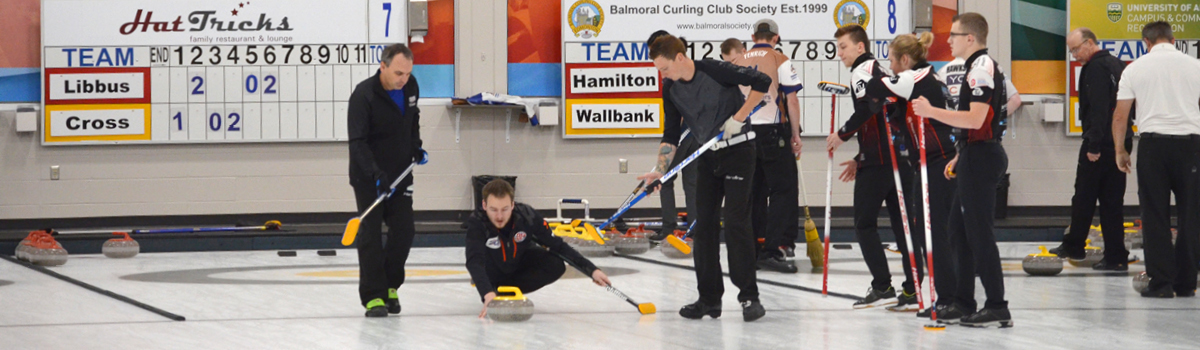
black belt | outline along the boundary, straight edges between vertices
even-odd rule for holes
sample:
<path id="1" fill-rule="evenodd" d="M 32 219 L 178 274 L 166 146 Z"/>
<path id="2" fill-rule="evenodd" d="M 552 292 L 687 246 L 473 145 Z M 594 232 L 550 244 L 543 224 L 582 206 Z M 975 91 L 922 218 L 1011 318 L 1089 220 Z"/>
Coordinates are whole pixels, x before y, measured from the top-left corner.
<path id="1" fill-rule="evenodd" d="M 987 144 L 998 144 L 1002 142 L 998 139 L 992 138 L 994 139 L 980 140 L 971 140 L 967 141 L 968 145 L 973 144 L 978 144 L 982 143 Z"/>
<path id="2" fill-rule="evenodd" d="M 1176 135 L 1153 133 L 1141 133 L 1140 136 L 1145 139 L 1163 139 L 1186 140 L 1200 140 L 1200 135 L 1193 134 L 1185 135 Z"/>

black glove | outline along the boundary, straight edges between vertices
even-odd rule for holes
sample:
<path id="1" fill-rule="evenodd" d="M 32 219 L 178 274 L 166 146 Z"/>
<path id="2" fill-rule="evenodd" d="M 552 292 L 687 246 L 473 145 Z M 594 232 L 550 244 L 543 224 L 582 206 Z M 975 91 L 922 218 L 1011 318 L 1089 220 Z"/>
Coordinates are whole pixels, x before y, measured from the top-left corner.
<path id="1" fill-rule="evenodd" d="M 381 196 L 385 194 L 390 194 L 391 190 L 390 186 L 390 182 L 386 173 L 382 171 L 377 171 L 373 176 L 377 193 L 377 196 Z"/>
<path id="2" fill-rule="evenodd" d="M 419 165 L 425 165 L 428 161 L 428 154 L 423 148 L 419 148 L 413 152 L 413 162 Z"/>

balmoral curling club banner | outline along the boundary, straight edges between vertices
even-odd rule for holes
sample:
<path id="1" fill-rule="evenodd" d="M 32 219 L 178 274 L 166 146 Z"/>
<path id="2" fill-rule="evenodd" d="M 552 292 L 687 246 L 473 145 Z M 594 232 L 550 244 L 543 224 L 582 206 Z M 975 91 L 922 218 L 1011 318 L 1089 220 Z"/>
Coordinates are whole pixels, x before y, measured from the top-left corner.
<path id="1" fill-rule="evenodd" d="M 833 34 L 840 26 L 853 23 L 864 26 L 872 40 L 871 51 L 886 59 L 887 45 L 895 35 L 911 32 L 911 2 L 907 0 L 828 0 L 806 1 L 748 0 L 732 3 L 715 1 L 615 0 L 564 0 L 562 4 L 563 92 L 565 103 L 564 137 L 660 137 L 663 123 L 660 78 L 649 57 L 645 41 L 652 32 L 662 29 L 688 40 L 687 54 L 696 59 L 720 59 L 720 43 L 729 38 L 741 39 L 746 47 L 752 46 L 751 37 L 754 23 L 767 17 L 779 24 L 781 42 L 775 49 L 790 56 L 805 86 L 815 87 L 820 80 L 850 82 L 849 72 L 837 59 Z M 800 91 L 802 122 L 807 135 L 819 135 L 820 125 L 828 125 L 830 114 L 829 100 L 813 88 Z"/>

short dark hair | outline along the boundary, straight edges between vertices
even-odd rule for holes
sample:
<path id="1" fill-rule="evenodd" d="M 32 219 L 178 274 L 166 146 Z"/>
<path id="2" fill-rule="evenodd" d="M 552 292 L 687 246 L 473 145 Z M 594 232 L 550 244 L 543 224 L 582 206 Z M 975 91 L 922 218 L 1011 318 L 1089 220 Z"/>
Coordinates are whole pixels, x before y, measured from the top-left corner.
<path id="1" fill-rule="evenodd" d="M 721 46 L 720 44 L 721 53 L 727 55 L 734 51 L 732 50 L 739 49 L 744 50 L 744 46 L 742 42 L 738 39 L 734 38 L 729 38 L 722 42 Z"/>
<path id="2" fill-rule="evenodd" d="M 664 30 L 658 30 L 650 35 L 646 42 L 646 46 L 648 47 L 652 45 L 656 39 L 657 39 L 663 36 L 670 35 L 670 33 Z"/>
<path id="3" fill-rule="evenodd" d="M 1165 21 L 1157 21 L 1148 24 L 1142 29 L 1142 37 L 1151 43 L 1156 43 L 1165 40 L 1174 40 L 1172 29 L 1169 23 Z"/>
<path id="4" fill-rule="evenodd" d="M 684 53 L 686 48 L 684 44 L 680 39 L 668 34 L 655 39 L 649 48 L 649 53 L 652 60 L 661 57 L 671 60 L 674 60 L 678 54 Z"/>
<path id="5" fill-rule="evenodd" d="M 402 43 L 397 43 L 386 47 L 382 53 L 382 61 L 385 65 L 390 64 L 394 57 L 398 54 L 402 55 L 409 60 L 413 60 L 413 54 L 410 48 L 406 45 Z"/>
<path id="6" fill-rule="evenodd" d="M 481 190 L 482 197 L 485 201 L 490 197 L 495 197 L 499 199 L 507 197 L 510 198 L 514 198 L 514 188 L 509 182 L 503 179 L 494 179 L 486 184 Z"/>
<path id="7" fill-rule="evenodd" d="M 851 24 L 840 27 L 835 33 L 835 38 L 840 38 L 849 34 L 850 40 L 854 43 L 862 43 L 864 46 L 865 52 L 870 53 L 869 39 L 865 30 L 863 27 L 857 24 Z"/>
<path id="8" fill-rule="evenodd" d="M 957 15 L 953 18 L 953 22 L 957 22 L 960 24 L 960 28 L 964 29 L 967 33 L 973 35 L 981 45 L 986 46 L 988 31 L 988 24 L 986 19 L 981 14 L 973 12 L 970 12 Z"/>
<path id="9" fill-rule="evenodd" d="M 760 23 L 756 29 L 755 33 L 753 35 L 753 40 L 770 40 L 779 34 L 772 32 L 770 23 Z"/>

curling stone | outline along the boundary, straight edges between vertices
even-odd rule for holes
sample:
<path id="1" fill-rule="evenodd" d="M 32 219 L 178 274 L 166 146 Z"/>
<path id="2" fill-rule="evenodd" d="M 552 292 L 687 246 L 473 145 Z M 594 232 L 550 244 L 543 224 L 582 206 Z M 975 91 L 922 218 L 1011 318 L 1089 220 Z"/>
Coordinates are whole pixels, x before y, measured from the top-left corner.
<path id="1" fill-rule="evenodd" d="M 66 263 L 69 256 L 67 251 L 52 238 L 49 234 L 40 236 L 34 245 L 34 249 L 28 252 L 27 256 L 29 261 L 35 265 L 48 266 L 59 266 Z"/>
<path id="2" fill-rule="evenodd" d="M 1098 247 L 1091 245 L 1091 239 L 1085 241 L 1086 243 L 1085 248 L 1085 258 L 1082 260 L 1076 260 L 1068 259 L 1068 261 L 1072 266 L 1079 267 L 1090 267 L 1100 262 L 1103 258 L 1103 248 Z"/>
<path id="3" fill-rule="evenodd" d="M 691 254 L 686 254 L 676 248 L 672 245 L 664 241 L 660 246 L 661 252 L 667 257 L 673 259 L 682 259 L 691 257 Z M 675 236 L 681 238 L 685 236 L 687 232 L 680 230 L 676 230 L 674 233 Z M 685 241 L 689 247 L 694 247 L 693 240 L 690 238 L 686 238 Z"/>
<path id="4" fill-rule="evenodd" d="M 1141 293 L 1146 291 L 1149 285 L 1150 279 L 1146 272 L 1141 272 L 1133 276 L 1132 282 L 1132 286 L 1135 292 Z"/>
<path id="5" fill-rule="evenodd" d="M 1137 249 L 1142 249 L 1143 247 L 1142 225 L 1140 220 L 1135 220 L 1135 223 L 1126 223 L 1125 231 L 1125 245 L 1128 250 Z"/>
<path id="6" fill-rule="evenodd" d="M 595 258 L 600 257 L 610 257 L 615 250 L 614 244 L 606 244 L 602 245 L 592 240 L 576 239 L 573 247 L 582 255 L 586 257 L 591 257 Z"/>
<path id="7" fill-rule="evenodd" d="M 601 238 L 606 243 L 602 244 L 594 240 L 583 238 L 578 239 L 576 249 L 582 255 L 586 257 L 595 257 L 595 258 L 612 256 L 615 251 L 616 247 L 614 240 L 619 234 L 614 228 L 610 231 L 600 234 Z"/>
<path id="8" fill-rule="evenodd" d="M 1045 246 L 1039 246 L 1040 253 L 1030 254 L 1023 259 L 1022 266 L 1023 270 L 1030 275 L 1037 276 L 1053 276 L 1059 274 L 1063 269 L 1062 258 L 1048 252 Z"/>
<path id="9" fill-rule="evenodd" d="M 19 260 L 29 261 L 29 255 L 33 250 L 37 249 L 34 245 L 39 237 L 50 234 L 46 231 L 32 231 L 29 235 L 20 242 L 14 252 L 15 257 Z"/>
<path id="10" fill-rule="evenodd" d="M 510 286 L 502 286 L 498 288 L 497 296 L 487 304 L 487 317 L 493 321 L 502 322 L 516 322 L 525 321 L 531 318 L 534 312 L 534 304 L 523 295 L 519 288 Z M 509 293 L 513 295 L 506 295 Z"/>
<path id="11" fill-rule="evenodd" d="M 102 252 L 106 257 L 113 258 L 131 258 L 137 255 L 140 251 L 140 246 L 137 241 L 133 240 L 126 232 L 113 232 L 114 235 L 123 236 L 120 238 L 114 238 L 107 241 L 102 245 Z"/>
<path id="12" fill-rule="evenodd" d="M 643 224 L 638 227 L 630 229 L 623 235 L 616 237 L 612 242 L 615 247 L 615 251 L 622 254 L 629 255 L 643 254 L 650 249 L 650 242 L 647 236 L 653 234 L 653 231 L 645 230 L 645 225 Z"/>

